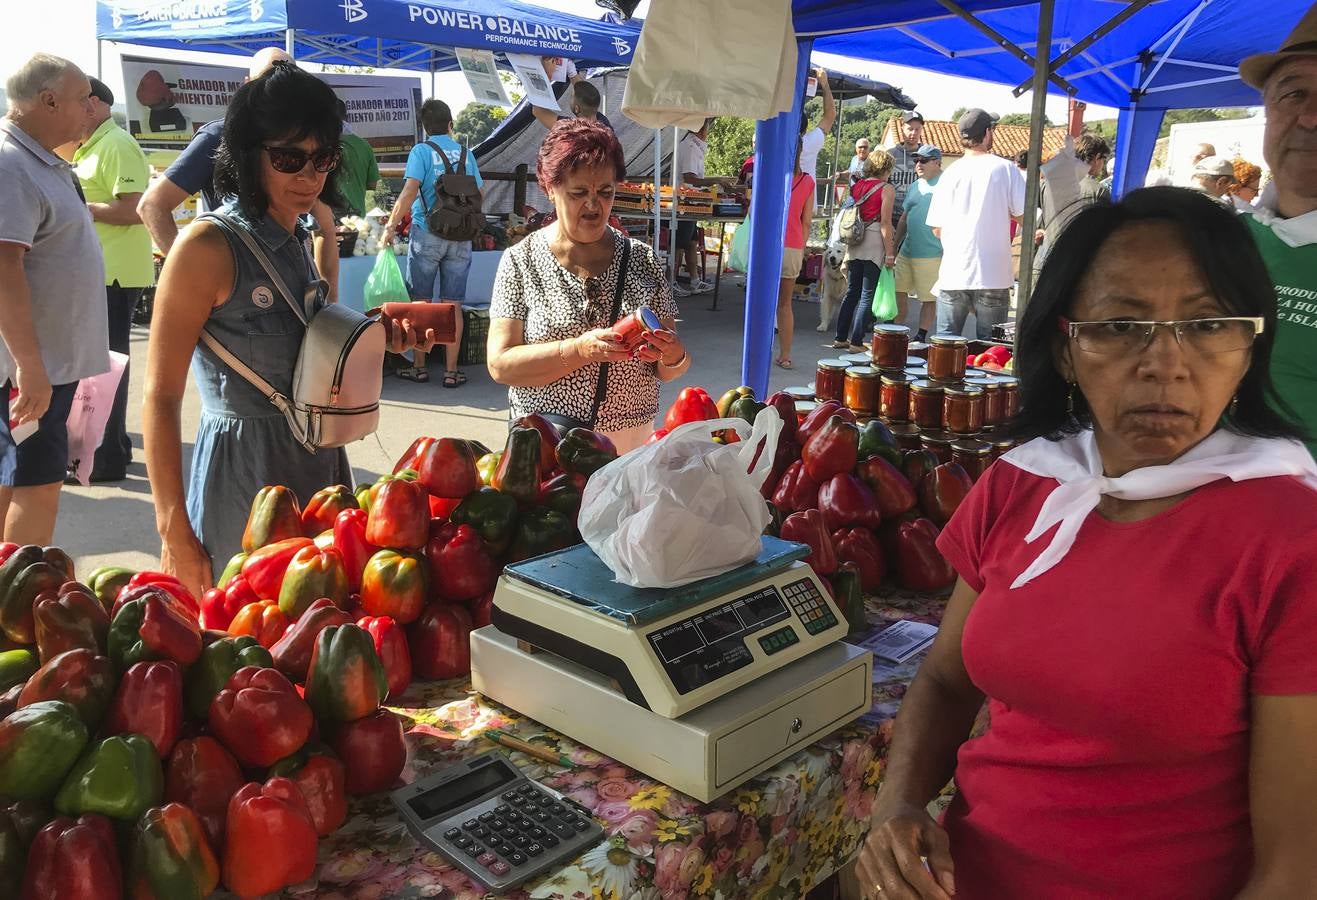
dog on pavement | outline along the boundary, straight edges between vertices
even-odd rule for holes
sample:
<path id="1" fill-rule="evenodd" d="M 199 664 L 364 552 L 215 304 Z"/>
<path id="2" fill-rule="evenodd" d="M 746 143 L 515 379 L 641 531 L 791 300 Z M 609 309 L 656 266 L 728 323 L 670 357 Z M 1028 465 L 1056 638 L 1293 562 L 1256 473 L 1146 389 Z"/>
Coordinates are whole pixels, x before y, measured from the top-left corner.
<path id="1" fill-rule="evenodd" d="M 820 290 L 820 321 L 816 329 L 819 332 L 828 331 L 834 314 L 844 298 L 847 289 L 848 279 L 845 269 L 846 246 L 838 241 L 827 245 L 823 255 L 824 262 Z"/>

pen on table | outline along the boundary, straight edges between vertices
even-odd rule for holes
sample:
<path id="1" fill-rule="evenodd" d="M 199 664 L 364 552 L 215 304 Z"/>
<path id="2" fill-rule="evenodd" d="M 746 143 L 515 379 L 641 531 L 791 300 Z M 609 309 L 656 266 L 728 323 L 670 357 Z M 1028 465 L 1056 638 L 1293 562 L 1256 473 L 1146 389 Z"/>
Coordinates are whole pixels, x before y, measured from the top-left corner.
<path id="1" fill-rule="evenodd" d="M 526 742 L 498 729 L 489 729 L 482 734 L 485 738 L 500 745 L 523 753 L 546 762 L 567 768 L 574 768 L 575 764 L 566 757 L 544 748 Z"/>

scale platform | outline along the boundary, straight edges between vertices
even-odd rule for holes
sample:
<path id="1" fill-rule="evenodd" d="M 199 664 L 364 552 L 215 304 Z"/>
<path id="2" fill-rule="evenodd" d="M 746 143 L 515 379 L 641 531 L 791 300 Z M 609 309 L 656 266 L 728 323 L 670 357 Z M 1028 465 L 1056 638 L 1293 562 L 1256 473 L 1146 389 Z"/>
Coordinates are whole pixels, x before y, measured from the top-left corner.
<path id="1" fill-rule="evenodd" d="M 660 716 L 676 718 L 840 639 L 847 633 L 847 622 L 812 569 L 800 560 L 809 553 L 807 546 L 764 536 L 761 553 L 753 562 L 718 576 L 673 589 L 635 589 L 616 582 L 610 569 L 584 544 L 508 566 L 497 585 L 491 622 L 503 633 L 593 671 L 616 683 L 625 699 Z"/>
<path id="2" fill-rule="evenodd" d="M 684 793 L 706 802 L 726 793 L 790 755 L 867 712 L 872 706 L 872 657 L 868 650 L 837 641 L 782 666 L 675 719 L 661 716 L 621 696 L 607 678 L 584 666 L 544 653 L 528 653 L 518 648 L 517 641 L 491 625 L 471 633 L 472 686 L 480 693 Z"/>

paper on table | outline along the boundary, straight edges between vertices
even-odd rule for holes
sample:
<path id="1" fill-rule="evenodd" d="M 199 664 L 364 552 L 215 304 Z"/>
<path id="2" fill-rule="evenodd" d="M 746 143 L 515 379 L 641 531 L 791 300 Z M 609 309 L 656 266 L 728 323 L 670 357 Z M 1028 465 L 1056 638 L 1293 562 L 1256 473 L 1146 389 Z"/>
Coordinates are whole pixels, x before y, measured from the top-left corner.
<path id="1" fill-rule="evenodd" d="M 934 625 L 906 620 L 901 620 L 877 633 L 869 635 L 859 642 L 859 646 L 870 649 L 876 657 L 898 665 L 905 662 L 930 644 L 938 631 Z"/>
<path id="2" fill-rule="evenodd" d="M 549 78 L 545 72 L 543 63 L 540 57 L 523 54 L 508 53 L 507 57 L 523 87 L 527 99 L 532 105 L 561 113 L 561 106 L 554 94 Z"/>

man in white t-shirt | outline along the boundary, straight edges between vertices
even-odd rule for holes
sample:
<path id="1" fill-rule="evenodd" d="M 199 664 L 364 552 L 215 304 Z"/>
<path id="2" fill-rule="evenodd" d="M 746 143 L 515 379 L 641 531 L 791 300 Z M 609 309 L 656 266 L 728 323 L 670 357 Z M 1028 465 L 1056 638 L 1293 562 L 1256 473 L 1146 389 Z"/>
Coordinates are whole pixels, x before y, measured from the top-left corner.
<path id="1" fill-rule="evenodd" d="M 707 133 L 713 119 L 707 119 L 698 131 L 685 133 L 678 143 L 677 151 L 677 170 L 679 183 L 689 187 L 704 187 L 735 184 L 734 177 L 705 177 L 705 159 L 707 152 Z M 712 290 L 713 284 L 698 277 L 699 244 L 696 221 L 692 220 L 678 221 L 675 243 L 678 271 L 684 258 L 690 285 L 689 290 L 680 284 L 674 285 L 674 292 L 679 296 L 687 296 L 691 293 L 704 293 Z"/>
<path id="2" fill-rule="evenodd" d="M 800 170 L 817 178 L 817 158 L 824 145 L 826 136 L 835 123 L 837 112 L 835 101 L 831 91 L 826 70 L 819 68 L 814 71 L 817 82 L 822 93 L 824 110 L 816 126 L 812 129 L 808 128 L 808 121 L 803 110 L 801 115 Z"/>
<path id="3" fill-rule="evenodd" d="M 1016 165 L 991 153 L 997 117 L 977 108 L 964 113 L 958 124 L 965 155 L 942 174 L 925 222 L 942 241 L 943 255 L 939 270 L 936 332 L 961 334 L 970 311 L 976 314 L 978 339 L 990 339 L 992 326 L 1006 322 L 1010 312 L 1010 290 L 1014 281 L 1010 229 L 1011 220 L 1024 214 L 1025 182 Z"/>

